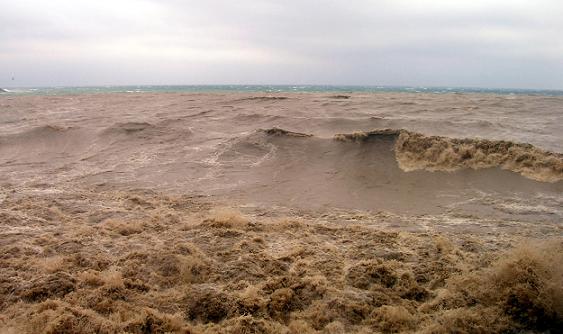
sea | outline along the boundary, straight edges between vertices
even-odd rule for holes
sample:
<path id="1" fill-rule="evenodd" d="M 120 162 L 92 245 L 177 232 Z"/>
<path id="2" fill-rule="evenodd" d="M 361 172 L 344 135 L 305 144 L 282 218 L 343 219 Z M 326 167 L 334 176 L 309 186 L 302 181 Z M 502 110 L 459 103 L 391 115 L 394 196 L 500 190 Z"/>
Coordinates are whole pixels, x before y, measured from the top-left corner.
<path id="1" fill-rule="evenodd" d="M 435 87 L 413 86 L 389 86 L 335 85 L 126 85 L 122 86 L 63 86 L 41 87 L 22 87 L 4 88 L 9 94 L 48 95 L 81 94 L 104 93 L 131 93 L 154 92 L 263 92 L 272 93 L 295 92 L 304 92 L 319 93 L 323 92 L 342 93 L 365 93 L 392 92 L 425 93 L 441 94 L 450 93 L 479 93 L 509 95 L 514 94 L 556 96 L 563 96 L 563 90 L 526 89 L 506 88 L 457 87 Z"/>
<path id="2" fill-rule="evenodd" d="M 405 332 L 560 333 L 562 328 L 563 270 L 563 93 L 559 91 L 402 87 L 328 86 L 112 86 L 8 89 L 0 99 L 0 333 L 165 333 L 340 333 Z"/>

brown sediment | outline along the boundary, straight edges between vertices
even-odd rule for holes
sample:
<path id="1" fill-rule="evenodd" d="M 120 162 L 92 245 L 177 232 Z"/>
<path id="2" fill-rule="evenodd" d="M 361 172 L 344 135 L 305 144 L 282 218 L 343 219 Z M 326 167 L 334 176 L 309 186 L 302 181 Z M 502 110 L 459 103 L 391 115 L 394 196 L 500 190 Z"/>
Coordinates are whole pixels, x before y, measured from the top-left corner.
<path id="1" fill-rule="evenodd" d="M 400 167 L 406 171 L 420 170 L 439 171 L 453 171 L 465 168 L 479 169 L 497 167 L 515 172 L 534 180 L 546 182 L 557 182 L 563 180 L 563 155 L 539 149 L 529 144 L 522 144 L 509 141 L 498 141 L 483 139 L 462 139 L 437 136 L 427 136 L 422 134 L 404 130 L 388 129 L 360 132 L 348 134 L 338 134 L 333 138 L 340 141 L 347 141 L 364 142 L 375 138 L 396 137 L 395 154 Z"/>
<path id="2" fill-rule="evenodd" d="M 236 208 L 221 208 L 218 204 L 186 196 L 170 196 L 149 192 L 93 192 L 74 190 L 59 192 L 7 194 L 0 204 L 0 330 L 9 333 L 122 333 L 272 333 L 411 332 L 442 333 L 457 332 L 556 331 L 563 323 L 563 240 L 557 231 L 541 243 L 525 241 L 524 246 L 512 247 L 519 240 L 514 236 L 476 238 L 466 235 L 432 232 L 406 233 L 376 227 L 385 216 L 366 213 L 282 215 L 273 210 L 261 212 L 249 210 L 244 214 Z"/>

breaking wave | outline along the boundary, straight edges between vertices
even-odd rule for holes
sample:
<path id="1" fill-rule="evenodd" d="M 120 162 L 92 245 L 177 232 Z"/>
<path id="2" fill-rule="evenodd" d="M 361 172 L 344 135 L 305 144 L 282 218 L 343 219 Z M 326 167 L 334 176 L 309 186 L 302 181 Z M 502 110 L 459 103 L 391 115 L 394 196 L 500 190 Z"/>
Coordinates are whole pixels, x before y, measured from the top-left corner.
<path id="1" fill-rule="evenodd" d="M 397 159 L 401 167 L 407 171 L 419 169 L 436 170 L 456 170 L 462 168 L 471 168 L 476 169 L 498 167 L 516 172 L 524 176 L 538 181 L 555 182 L 563 180 L 563 155 L 541 150 L 529 144 L 521 144 L 508 141 L 495 141 L 483 139 L 453 139 L 444 137 L 430 136 L 405 131 L 401 131 L 396 146 Z"/>
<path id="2" fill-rule="evenodd" d="M 96 128 L 81 126 L 64 127 L 53 125 L 37 127 L 19 133 L 0 136 L 0 153 L 6 164 L 14 169 L 21 165 L 33 167 L 28 174 L 19 173 L 13 175 L 31 180 L 35 169 L 51 175 L 53 182 L 79 181 L 97 183 L 123 182 L 134 188 L 153 187 L 164 190 L 179 191 L 190 189 L 220 196 L 227 195 L 242 201 L 307 208 L 332 207 L 367 210 L 385 210 L 408 213 L 439 213 L 446 206 L 470 200 L 481 193 L 510 197 L 514 194 L 544 193 L 553 195 L 561 192 L 563 176 L 563 159 L 561 154 L 545 151 L 528 144 L 480 139 L 464 139 L 430 136 L 401 129 L 386 129 L 321 137 L 307 133 L 275 127 L 234 133 L 228 137 L 198 130 L 197 122 L 182 124 L 172 119 L 158 122 L 130 121 L 107 124 Z M 556 214 L 545 219 L 559 219 Z"/>
<path id="3" fill-rule="evenodd" d="M 498 167 L 518 173 L 533 180 L 547 182 L 557 182 L 563 180 L 563 154 L 555 153 L 539 149 L 530 144 L 515 143 L 510 141 L 498 141 L 483 139 L 463 139 L 434 136 L 429 136 L 401 129 L 384 129 L 365 132 L 359 132 L 348 134 L 338 134 L 334 136 L 334 140 L 363 143 L 367 143 L 376 138 L 380 139 L 387 138 L 395 141 L 394 149 L 397 162 L 402 170 L 407 171 L 421 170 L 436 171 L 454 171 L 466 168 L 479 169 Z M 278 135 L 307 137 L 312 135 L 292 132 L 276 128 L 262 130 L 268 135 Z"/>

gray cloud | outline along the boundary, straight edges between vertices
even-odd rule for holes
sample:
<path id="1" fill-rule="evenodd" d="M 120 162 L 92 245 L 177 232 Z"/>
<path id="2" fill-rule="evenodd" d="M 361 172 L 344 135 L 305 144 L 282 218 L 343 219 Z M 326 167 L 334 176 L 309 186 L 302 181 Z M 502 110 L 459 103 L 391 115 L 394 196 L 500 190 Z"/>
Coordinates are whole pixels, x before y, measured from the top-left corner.
<path id="1" fill-rule="evenodd" d="M 563 88 L 563 3 L 556 0 L 523 1 L 439 0 L 275 1 L 271 0 L 207 1 L 154 0 L 88 1 L 56 0 L 47 2 L 38 0 L 0 1 L 0 85 L 195 84 L 232 83 L 416 85 Z M 10 81 L 12 74 L 18 78 L 14 83 Z"/>

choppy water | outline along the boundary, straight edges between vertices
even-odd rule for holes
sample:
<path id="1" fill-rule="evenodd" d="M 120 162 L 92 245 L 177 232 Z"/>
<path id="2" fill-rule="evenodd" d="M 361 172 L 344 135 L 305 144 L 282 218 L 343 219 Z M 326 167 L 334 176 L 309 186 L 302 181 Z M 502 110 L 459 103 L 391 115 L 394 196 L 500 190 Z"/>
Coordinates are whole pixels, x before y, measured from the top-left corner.
<path id="1" fill-rule="evenodd" d="M 555 333 L 561 327 L 563 248 L 561 223 L 563 219 L 563 96 L 516 94 L 381 92 L 212 92 L 59 94 L 0 94 L 0 332 L 12 333 L 74 332 L 258 332 L 263 333 L 312 332 L 316 329 L 334 333 L 413 331 L 448 333 L 458 331 Z M 525 246 L 500 254 L 521 242 Z"/>
<path id="2" fill-rule="evenodd" d="M 483 94 L 365 93 L 258 93 L 254 92 L 174 93 L 149 93 L 139 94 L 81 94 L 36 96 L 6 95 L 0 98 L 0 184 L 30 187 L 100 187 L 114 189 L 150 188 L 170 192 L 217 196 L 246 203 L 304 208 L 339 208 L 388 211 L 415 214 L 429 213 L 436 214 L 450 210 L 466 214 L 478 213 L 483 217 L 512 217 L 558 221 L 563 217 L 563 159 L 562 96 L 544 96 Z M 377 132 L 383 129 L 395 129 L 389 132 Z"/>
<path id="3" fill-rule="evenodd" d="M 324 92 L 349 93 L 405 92 L 412 93 L 434 93 L 438 94 L 449 93 L 477 93 L 500 94 L 524 94 L 554 96 L 563 96 L 563 90 L 519 89 L 501 88 L 457 87 L 390 86 L 358 86 L 346 85 L 342 86 L 330 85 L 132 85 L 130 86 L 93 86 L 71 87 L 23 87 L 5 88 L 11 94 L 46 95 L 75 94 L 108 93 L 170 92 L 265 92 L 269 93 L 282 92 L 303 92 L 320 93 Z"/>

